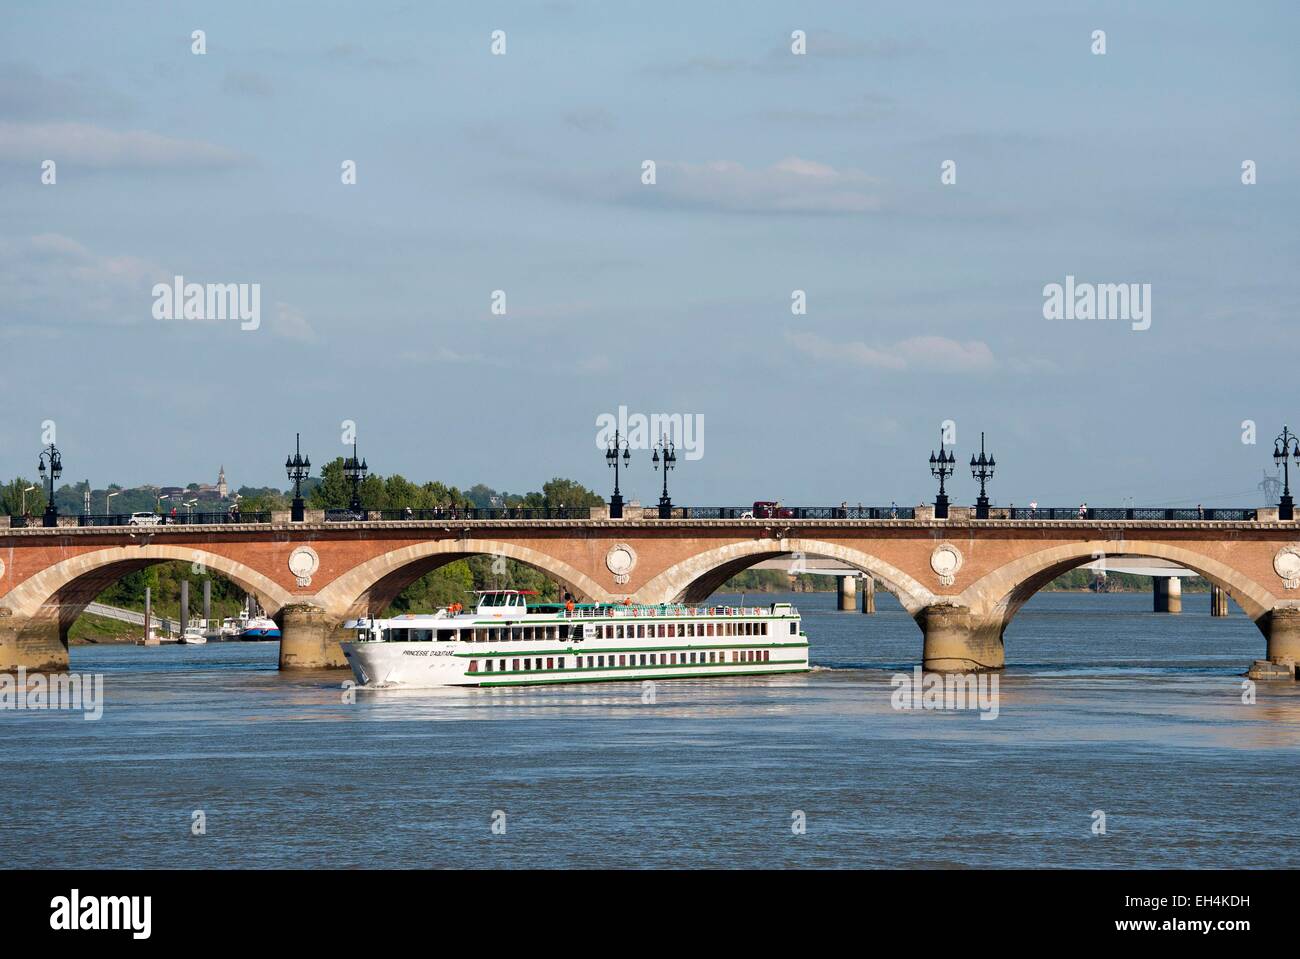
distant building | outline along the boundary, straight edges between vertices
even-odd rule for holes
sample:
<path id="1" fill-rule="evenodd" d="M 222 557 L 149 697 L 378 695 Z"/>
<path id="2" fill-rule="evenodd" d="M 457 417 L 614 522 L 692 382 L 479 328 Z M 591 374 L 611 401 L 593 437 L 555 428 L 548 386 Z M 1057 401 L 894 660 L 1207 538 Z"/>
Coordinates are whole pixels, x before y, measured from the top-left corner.
<path id="1" fill-rule="evenodd" d="M 219 469 L 216 485 L 206 484 L 200 484 L 194 494 L 195 498 L 201 501 L 213 501 L 224 500 L 228 498 L 229 489 L 223 464 Z"/>

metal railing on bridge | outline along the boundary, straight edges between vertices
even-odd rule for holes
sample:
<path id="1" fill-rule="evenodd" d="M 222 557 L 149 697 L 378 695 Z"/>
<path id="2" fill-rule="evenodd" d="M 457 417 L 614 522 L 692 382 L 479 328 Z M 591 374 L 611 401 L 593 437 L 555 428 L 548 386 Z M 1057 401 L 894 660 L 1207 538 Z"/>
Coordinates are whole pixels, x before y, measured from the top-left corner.
<path id="1" fill-rule="evenodd" d="M 1149 507 L 1081 507 L 1063 508 L 1041 507 L 1018 507 L 1002 508 L 990 507 L 991 514 L 1006 513 L 1010 519 L 1073 520 L 1203 521 L 1254 521 L 1257 517 L 1257 510 L 1253 508 Z"/>
<path id="2" fill-rule="evenodd" d="M 130 513 L 114 514 L 79 514 L 75 516 L 60 516 L 60 525 L 71 524 L 74 518 L 78 527 L 120 527 L 127 526 L 147 528 L 159 526 L 186 525 L 258 524 L 271 522 L 271 513 L 267 511 L 225 511 L 182 514 L 149 514 L 145 516 Z M 41 528 L 44 519 L 38 517 L 11 516 L 10 521 L 11 528 Z"/>
<path id="3" fill-rule="evenodd" d="M 1256 508 L 1149 507 L 990 507 L 990 522 L 1001 519 L 1026 520 L 1233 521 L 1254 521 L 1259 517 Z M 323 516 L 326 522 L 403 521 L 591 519 L 591 507 L 446 507 L 429 509 L 326 509 Z M 782 519 L 847 520 L 915 520 L 917 508 L 909 506 L 750 506 L 672 507 L 670 519 L 778 520 Z M 225 511 L 182 514 L 82 514 L 75 517 L 77 527 L 145 527 L 181 525 L 270 524 L 273 515 L 268 511 Z M 41 528 L 42 517 L 10 516 L 10 528 Z M 641 519 L 658 519 L 658 507 L 641 507 Z M 73 516 L 60 517 L 61 525 L 71 525 Z"/>
<path id="4" fill-rule="evenodd" d="M 751 505 L 736 507 L 688 507 L 674 508 L 672 518 L 703 519 L 915 519 L 915 507 L 891 506 L 880 507 L 854 506 L 796 507 L 782 505 L 761 507 Z M 654 508 L 646 507 L 647 517 Z"/>
<path id="5" fill-rule="evenodd" d="M 591 507 L 444 507 L 427 509 L 326 509 L 324 519 L 329 522 L 480 520 L 590 519 Z"/>

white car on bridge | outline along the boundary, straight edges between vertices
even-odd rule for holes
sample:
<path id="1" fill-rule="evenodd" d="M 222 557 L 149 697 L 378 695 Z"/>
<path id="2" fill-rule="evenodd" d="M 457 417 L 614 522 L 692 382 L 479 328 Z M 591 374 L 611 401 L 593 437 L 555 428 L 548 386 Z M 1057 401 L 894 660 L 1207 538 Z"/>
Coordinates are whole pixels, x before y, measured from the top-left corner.
<path id="1" fill-rule="evenodd" d="M 159 525 L 163 521 L 163 517 L 155 512 L 136 512 L 131 515 L 128 521 L 128 525 L 145 526 Z"/>

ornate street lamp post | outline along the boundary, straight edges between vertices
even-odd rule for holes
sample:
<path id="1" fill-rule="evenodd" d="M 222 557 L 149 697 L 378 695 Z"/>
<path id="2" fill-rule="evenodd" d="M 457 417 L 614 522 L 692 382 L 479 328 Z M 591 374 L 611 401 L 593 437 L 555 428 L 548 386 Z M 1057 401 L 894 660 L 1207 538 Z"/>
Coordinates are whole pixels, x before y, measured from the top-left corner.
<path id="1" fill-rule="evenodd" d="M 623 515 L 623 501 L 619 487 L 620 453 L 622 465 L 626 466 L 630 460 L 629 443 L 625 440 L 620 438 L 620 433 L 616 430 L 613 443 L 608 446 L 605 455 L 607 465 L 613 468 L 615 472 L 615 479 L 614 490 L 610 503 L 610 518 L 621 519 Z"/>
<path id="2" fill-rule="evenodd" d="M 295 452 L 292 457 L 287 457 L 285 465 L 288 479 L 294 483 L 295 495 L 292 503 L 291 522 L 303 522 L 305 518 L 305 505 L 301 492 L 301 482 L 310 475 L 311 466 L 309 457 L 303 457 L 300 452 L 300 434 L 296 434 L 295 445 Z"/>
<path id="3" fill-rule="evenodd" d="M 344 475 L 351 482 L 352 490 L 350 509 L 354 512 L 360 512 L 362 508 L 359 493 L 359 485 L 366 477 L 368 473 L 368 465 L 364 459 L 359 460 L 357 456 L 357 445 L 354 440 L 353 455 L 344 461 Z"/>
<path id="4" fill-rule="evenodd" d="M 49 464 L 48 483 L 48 500 L 43 519 L 43 527 L 57 527 L 58 512 L 54 502 L 54 483 L 61 475 L 62 471 L 61 454 L 52 442 L 48 449 L 41 452 L 38 464 L 38 471 L 42 480 L 46 480 L 46 467 L 47 459 Z"/>
<path id="5" fill-rule="evenodd" d="M 1275 439 L 1275 448 L 1273 454 L 1275 465 L 1281 465 L 1284 475 L 1283 492 L 1279 504 L 1279 519 L 1288 521 L 1294 519 L 1294 503 L 1289 487 L 1289 474 L 1288 457 L 1293 455 L 1300 466 L 1300 441 L 1295 434 L 1290 434 L 1288 427 L 1284 425 L 1283 433 Z"/>
<path id="6" fill-rule="evenodd" d="M 668 491 L 668 471 L 674 469 L 677 459 L 675 453 L 675 444 L 669 441 L 667 435 L 663 435 L 651 459 L 655 469 L 659 469 L 661 459 L 660 454 L 662 450 L 663 480 L 663 491 L 659 504 L 659 519 L 670 519 L 672 515 L 672 506 Z"/>
<path id="7" fill-rule="evenodd" d="M 987 480 L 992 478 L 996 464 L 995 459 L 991 456 L 986 457 L 984 446 L 984 434 L 982 430 L 980 454 L 978 460 L 973 454 L 970 461 L 972 477 L 980 481 L 980 491 L 976 505 L 976 519 L 989 519 L 989 503 L 986 493 L 985 485 Z"/>
<path id="8" fill-rule="evenodd" d="M 948 508 L 949 504 L 945 489 L 945 478 L 953 474 L 955 470 L 955 457 L 952 451 L 945 451 L 942 430 L 941 431 L 941 443 L 937 458 L 933 450 L 929 461 L 932 475 L 939 479 L 939 490 L 934 503 L 934 515 L 936 519 L 948 519 Z"/>

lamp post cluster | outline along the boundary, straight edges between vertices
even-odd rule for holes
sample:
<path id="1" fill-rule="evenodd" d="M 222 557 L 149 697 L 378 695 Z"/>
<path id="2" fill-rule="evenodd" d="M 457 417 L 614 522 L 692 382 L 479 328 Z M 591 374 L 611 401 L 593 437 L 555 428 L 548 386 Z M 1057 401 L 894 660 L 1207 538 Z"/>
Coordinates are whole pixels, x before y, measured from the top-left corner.
<path id="1" fill-rule="evenodd" d="M 615 519 L 622 518 L 623 512 L 623 501 L 619 484 L 620 459 L 625 467 L 630 461 L 630 451 L 628 441 L 621 438 L 620 432 L 616 430 L 613 441 L 608 445 L 605 454 L 607 466 L 614 469 L 614 489 L 610 504 L 610 517 Z"/>
<path id="2" fill-rule="evenodd" d="M 954 474 L 956 459 L 954 452 L 945 448 L 945 440 L 941 430 L 941 442 L 937 455 L 933 450 L 930 455 L 929 464 L 932 475 L 939 479 L 939 488 L 934 504 L 934 515 L 936 519 L 947 519 L 949 514 L 949 500 L 946 492 L 945 479 Z M 972 455 L 969 463 L 973 479 L 980 481 L 980 491 L 976 503 L 975 519 L 989 519 L 989 501 L 987 495 L 987 481 L 993 477 L 996 466 L 995 458 L 985 452 L 985 434 L 981 431 L 981 443 L 979 456 Z"/>
<path id="3" fill-rule="evenodd" d="M 1275 466 L 1280 465 L 1283 471 L 1283 491 L 1279 504 L 1279 520 L 1289 521 L 1294 519 L 1294 503 L 1289 487 L 1289 457 L 1294 457 L 1300 467 L 1300 438 L 1289 432 L 1289 427 L 1284 425 L 1283 431 L 1275 440 L 1273 456 Z"/>
<path id="4" fill-rule="evenodd" d="M 359 491 L 359 485 L 368 476 L 368 465 L 364 459 L 358 459 L 356 443 L 354 439 L 352 456 L 345 459 L 343 469 L 345 477 L 351 482 L 352 490 L 350 508 L 353 512 L 358 512 L 362 509 Z"/>
<path id="5" fill-rule="evenodd" d="M 663 490 L 659 503 L 659 519 L 670 519 L 672 515 L 672 506 L 668 491 L 668 472 L 676 467 L 675 444 L 668 440 L 667 435 L 663 435 L 651 458 L 654 468 L 658 470 L 662 461 L 663 483 Z"/>
<path id="6" fill-rule="evenodd" d="M 992 477 L 996 463 L 992 456 L 986 456 L 984 446 L 984 432 L 981 430 L 981 446 L 978 460 L 973 454 L 970 461 L 972 477 L 980 481 L 980 492 L 976 502 L 976 519 L 989 519 L 989 503 L 986 493 L 986 481 Z"/>
<path id="7" fill-rule="evenodd" d="M 945 487 L 945 479 L 953 474 L 955 470 L 955 454 L 951 451 L 945 451 L 943 434 L 941 429 L 941 441 L 937 457 L 932 450 L 929 462 L 932 475 L 939 479 L 939 488 L 934 505 L 934 512 L 935 518 L 944 519 L 948 517 L 949 502 Z"/>
<path id="8" fill-rule="evenodd" d="M 301 482 L 310 476 L 311 465 L 309 457 L 302 457 L 300 450 L 300 434 L 296 434 L 295 445 L 295 451 L 292 457 L 286 457 L 285 467 L 288 479 L 294 483 L 294 496 L 291 509 L 291 521 L 296 522 L 303 522 L 305 518 L 305 505 L 301 492 Z"/>
<path id="9" fill-rule="evenodd" d="M 60 452 L 52 442 L 48 449 L 41 452 L 38 464 L 38 471 L 42 480 L 48 479 L 48 499 L 43 518 L 43 526 L 51 528 L 57 526 L 58 512 L 54 502 L 54 482 L 62 475 L 62 465 Z M 48 462 L 48 478 L 47 475 L 47 460 Z"/>
<path id="10" fill-rule="evenodd" d="M 624 503 L 619 484 L 619 468 L 627 468 L 630 463 L 630 449 L 628 441 L 616 430 L 613 441 L 606 447 L 605 456 L 607 465 L 615 470 L 614 490 L 610 500 L 609 517 L 615 519 L 622 519 Z M 656 472 L 662 470 L 663 478 L 662 492 L 658 506 L 659 519 L 670 519 L 672 515 L 672 505 L 668 488 L 668 472 L 677 466 L 676 446 L 665 433 L 653 450 L 651 461 Z"/>

